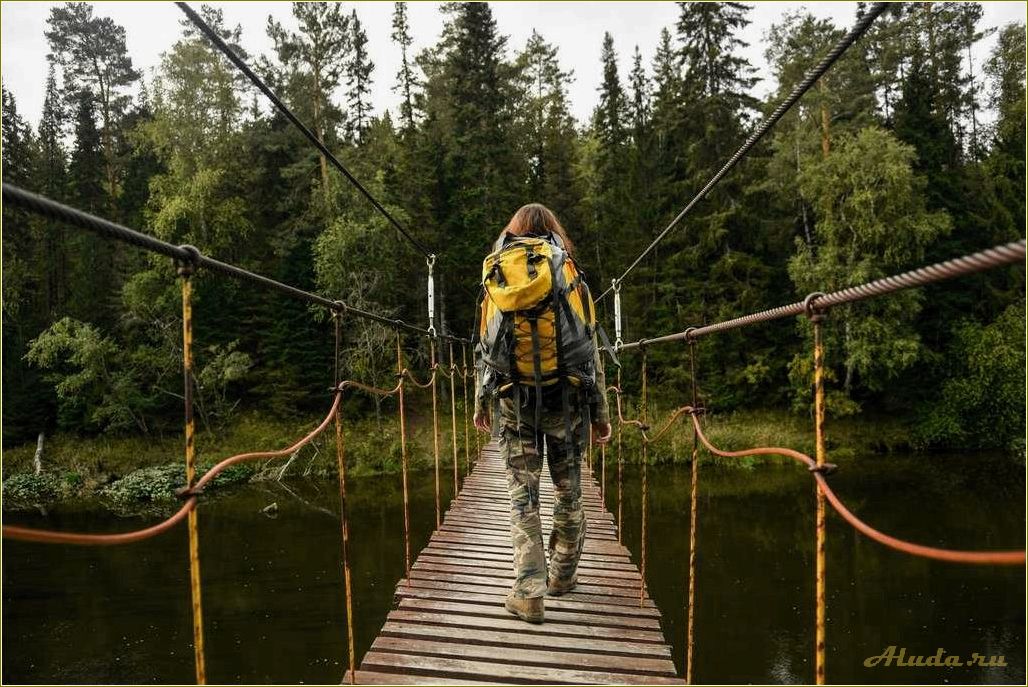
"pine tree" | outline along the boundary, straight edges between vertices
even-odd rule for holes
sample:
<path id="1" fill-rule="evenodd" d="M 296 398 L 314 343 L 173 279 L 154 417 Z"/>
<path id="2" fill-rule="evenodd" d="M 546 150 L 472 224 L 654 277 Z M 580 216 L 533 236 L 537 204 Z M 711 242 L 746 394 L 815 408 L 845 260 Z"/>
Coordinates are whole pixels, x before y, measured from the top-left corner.
<path id="1" fill-rule="evenodd" d="M 997 204 L 1001 211 L 1002 221 L 996 223 L 1004 227 L 1001 234 L 1006 240 L 1023 235 L 1025 220 L 1026 173 L 1024 152 L 1026 144 L 1026 91 L 1025 24 L 1011 22 L 1000 31 L 996 45 L 985 66 L 985 70 L 991 81 L 990 105 L 999 114 L 994 128 L 993 145 L 985 164 L 996 186 Z"/>
<path id="2" fill-rule="evenodd" d="M 572 81 L 572 75 L 561 68 L 556 47 L 546 42 L 541 35 L 533 31 L 523 50 L 516 58 L 514 68 L 517 74 L 518 100 L 521 104 L 516 110 L 515 126 L 519 133 L 517 137 L 529 166 L 527 193 L 535 201 L 544 203 L 558 214 L 562 221 L 570 226 L 578 225 L 580 197 L 574 175 L 576 132 L 568 98 L 568 88 Z"/>
<path id="3" fill-rule="evenodd" d="M 41 192 L 54 198 L 61 199 L 65 196 L 67 179 L 67 157 L 63 142 L 64 112 L 63 105 L 57 86 L 54 67 L 51 63 L 48 77 L 38 135 L 40 155 L 38 188 Z"/>
<path id="4" fill-rule="evenodd" d="M 650 101 L 650 87 L 649 80 L 642 65 L 642 55 L 637 44 L 633 54 L 633 65 L 629 77 L 629 88 L 631 94 L 629 106 L 633 133 L 636 140 L 640 138 L 643 131 L 649 122 L 651 106 Z"/>
<path id="5" fill-rule="evenodd" d="M 288 72 L 288 79 L 293 85 L 294 99 L 302 112 L 309 106 L 315 136 L 331 145 L 334 138 L 330 137 L 334 116 L 331 103 L 332 95 L 338 86 L 345 70 L 351 43 L 350 20 L 339 3 L 321 2 L 293 2 L 292 13 L 300 28 L 300 32 L 290 32 L 269 16 L 267 32 L 273 41 L 278 58 Z M 322 189 L 327 189 L 329 184 L 327 161 L 324 155 L 318 154 Z"/>
<path id="6" fill-rule="evenodd" d="M 45 325 L 46 311 L 41 303 L 42 281 L 46 257 L 32 228 L 32 223 L 38 221 L 28 213 L 5 204 L 3 208 L 2 355 L 2 391 L 5 402 L 2 406 L 3 440 L 5 448 L 21 442 L 34 440 L 38 432 L 49 429 L 46 420 L 52 413 L 53 389 L 42 380 L 38 371 L 26 365 L 24 359 L 28 343 Z M 20 114 L 13 93 L 2 87 L 2 170 L 5 183 L 11 183 L 31 188 L 38 155 L 32 129 Z"/>
<path id="7" fill-rule="evenodd" d="M 625 144 L 627 138 L 628 100 L 618 74 L 617 55 L 615 50 L 613 37 L 609 32 L 605 32 L 601 52 L 601 62 L 603 66 L 603 77 L 599 90 L 600 95 L 599 102 L 593 113 L 593 129 L 606 147 L 612 151 Z"/>
<path id="8" fill-rule="evenodd" d="M 62 200 L 66 198 L 68 181 L 67 158 L 63 143 L 63 125 L 64 115 L 57 88 L 53 66 L 51 65 L 42 115 L 38 130 L 39 152 L 39 162 L 36 172 L 36 186 L 46 195 Z M 63 310 L 69 296 L 68 271 L 68 247 L 65 243 L 67 233 L 62 223 L 36 218 L 35 223 L 39 233 L 39 240 L 44 250 L 45 260 L 41 265 L 45 273 L 46 312 L 55 317 Z"/>
<path id="9" fill-rule="evenodd" d="M 414 91 L 418 84 L 414 71 L 411 57 L 409 53 L 413 42 L 409 22 L 406 2 L 394 2 L 391 39 L 400 46 L 401 54 L 401 65 L 396 77 L 398 82 L 392 89 L 400 92 L 402 96 L 400 111 L 401 129 L 406 134 L 410 134 L 414 129 Z"/>
<path id="10" fill-rule="evenodd" d="M 629 128 L 631 117 L 629 101 L 619 74 L 617 53 L 612 35 L 607 31 L 603 37 L 600 56 L 603 76 L 599 88 L 599 102 L 593 111 L 590 132 L 596 147 L 594 166 L 595 173 L 588 196 L 591 219 L 587 240 L 596 247 L 596 271 L 604 283 L 623 266 L 624 259 L 614 260 L 613 253 L 619 248 L 628 254 L 633 249 L 627 241 L 637 230 L 631 211 L 629 180 L 630 172 L 626 159 L 630 146 Z"/>
<path id="11" fill-rule="evenodd" d="M 76 232 L 68 237 L 68 248 L 75 258 L 69 261 L 69 276 L 68 313 L 77 319 L 94 323 L 110 321 L 108 306 L 118 302 L 113 288 L 115 277 L 113 256 L 118 250 L 117 244 L 87 232 Z M 103 208 L 110 204 L 104 187 L 104 160 L 101 136 L 96 124 L 96 116 L 92 94 L 81 90 L 75 112 L 74 143 L 68 168 L 68 196 L 74 206 L 87 212 L 103 214 Z"/>
<path id="12" fill-rule="evenodd" d="M 914 146 L 918 154 L 914 169 L 927 176 L 929 183 L 927 190 L 930 199 L 929 204 L 932 208 L 947 207 L 955 196 L 958 179 L 958 147 L 944 111 L 937 105 L 938 93 L 932 86 L 931 69 L 923 52 L 914 52 L 903 87 L 901 100 L 897 103 L 895 117 L 895 133 L 899 139 Z"/>
<path id="13" fill-rule="evenodd" d="M 101 136 L 96 124 L 94 103 L 90 93 L 84 91 L 79 94 L 75 115 L 74 136 L 75 140 L 68 169 L 69 183 L 69 196 L 76 207 L 94 213 L 99 212 L 105 204 L 106 196 L 103 186 L 104 163 Z"/>
<path id="14" fill-rule="evenodd" d="M 116 156 L 116 131 L 131 98 L 124 91 L 140 77 L 127 53 L 125 29 L 109 18 L 94 16 L 92 4 L 69 2 L 61 6 L 52 8 L 45 34 L 50 46 L 51 56 L 63 69 L 65 96 L 73 103 L 80 89 L 89 89 L 100 106 L 102 140 L 105 155 L 107 192 L 111 203 L 116 199 L 120 164 Z"/>
<path id="15" fill-rule="evenodd" d="M 350 135 L 357 143 L 362 143 L 369 124 L 371 113 L 370 93 L 371 87 L 371 75 L 374 69 L 374 65 L 369 56 L 367 47 L 368 37 L 354 9 L 350 17 L 351 41 L 350 55 L 345 68 L 347 82 L 348 100 L 351 116 L 348 122 Z"/>

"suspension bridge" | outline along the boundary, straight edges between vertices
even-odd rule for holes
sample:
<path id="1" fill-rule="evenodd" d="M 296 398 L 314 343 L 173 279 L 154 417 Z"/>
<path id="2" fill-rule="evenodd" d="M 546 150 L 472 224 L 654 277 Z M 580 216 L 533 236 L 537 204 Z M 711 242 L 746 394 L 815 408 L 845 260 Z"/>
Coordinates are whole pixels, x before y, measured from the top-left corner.
<path id="1" fill-rule="evenodd" d="M 829 507 L 847 524 L 876 542 L 909 555 L 963 564 L 1024 566 L 1025 551 L 960 551 L 909 542 L 875 529 L 845 505 L 832 489 L 826 444 L 823 332 L 829 310 L 852 303 L 1025 261 L 1024 239 L 837 292 L 808 294 L 802 301 L 646 340 L 623 342 L 620 296 L 623 281 L 861 35 L 884 10 L 886 3 L 875 3 L 778 106 L 659 235 L 599 297 L 614 296 L 615 351 L 639 356 L 641 384 L 637 418 L 626 417 L 619 363 L 615 383 L 606 390 L 617 410 L 614 460 L 601 445 L 594 465 L 591 452 L 583 467 L 583 499 L 589 525 L 577 588 L 565 596 L 547 600 L 547 621 L 538 627 L 514 619 L 501 606 L 513 578 L 511 540 L 503 519 L 507 513 L 505 467 L 495 442 L 482 446 L 476 433 L 473 456 L 467 411 L 468 385 L 477 381 L 468 351 L 475 341 L 436 331 L 434 308 L 434 254 L 393 217 L 229 46 L 186 3 L 177 3 L 186 15 L 427 261 L 428 325 L 423 326 L 363 310 L 277 281 L 205 255 L 193 247 L 175 245 L 4 182 L 3 203 L 175 260 L 182 292 L 185 486 L 179 511 L 155 525 L 121 534 L 86 534 L 4 525 L 3 537 L 40 543 L 98 546 L 124 545 L 164 534 L 185 522 L 188 534 L 194 656 L 197 684 L 207 683 L 199 514 L 205 487 L 223 470 L 240 462 L 288 456 L 333 427 L 337 459 L 347 655 L 345 682 L 373 684 L 518 684 L 522 683 L 647 684 L 692 683 L 695 650 L 694 611 L 700 589 L 696 566 L 701 516 L 697 499 L 702 451 L 728 458 L 775 453 L 793 459 L 811 474 L 815 507 L 815 617 L 811 619 L 815 683 L 826 683 L 826 519 Z M 229 456 L 198 477 L 195 462 L 192 279 L 197 270 L 244 281 L 324 309 L 331 314 L 335 337 L 333 399 L 325 418 L 310 432 L 285 448 Z M 702 338 L 792 316 L 805 317 L 813 323 L 814 456 L 784 447 L 755 447 L 740 451 L 721 450 L 705 436 L 695 350 Z M 358 659 L 354 643 L 354 611 L 351 576 L 344 396 L 357 393 L 395 398 L 400 433 L 405 573 L 395 586 L 395 605 L 367 653 Z M 684 675 L 677 674 L 659 610 L 647 594 L 647 453 L 678 422 L 688 422 L 692 433 L 687 610 Z M 436 528 L 425 548 L 415 557 L 410 536 L 407 395 L 411 387 L 431 389 Z M 396 386 L 386 389 L 340 378 L 341 325 L 344 318 L 366 318 L 396 331 Z M 690 400 L 654 426 L 648 416 L 648 351 L 652 346 L 685 343 L 691 370 Z M 634 559 L 621 540 L 625 431 L 641 434 L 641 546 Z M 444 511 L 439 492 L 446 460 L 440 441 L 440 422 L 446 419 L 437 394 L 440 384 L 449 384 L 452 480 L 456 497 Z M 430 350 L 426 378 L 406 365 L 401 335 L 424 337 Z M 551 489 L 544 471 L 541 503 L 546 527 L 552 516 Z M 461 482 L 457 438 L 463 426 L 465 462 L 471 469 Z M 616 514 L 605 511 L 604 490 L 616 481 Z M 458 382 L 465 402 L 459 418 L 456 401 Z M 608 463 L 617 477 L 607 477 Z"/>

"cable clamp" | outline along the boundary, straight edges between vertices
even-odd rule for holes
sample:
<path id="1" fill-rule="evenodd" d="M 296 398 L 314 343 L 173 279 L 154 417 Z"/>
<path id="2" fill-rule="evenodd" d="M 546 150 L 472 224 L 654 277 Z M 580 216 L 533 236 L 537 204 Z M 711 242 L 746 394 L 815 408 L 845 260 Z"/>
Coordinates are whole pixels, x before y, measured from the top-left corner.
<path id="1" fill-rule="evenodd" d="M 689 414 L 695 416 L 700 416 L 706 414 L 706 408 L 702 406 L 695 407 L 690 407 Z"/>
<path id="2" fill-rule="evenodd" d="M 186 500 L 190 498 L 198 497 L 204 493 L 204 487 L 197 488 L 194 484 L 194 486 L 186 486 L 178 489 L 174 492 L 176 497 L 183 500 Z"/>
<path id="3" fill-rule="evenodd" d="M 188 244 L 184 244 L 177 247 L 182 251 L 186 253 L 188 257 L 181 259 L 176 259 L 177 272 L 179 276 L 188 277 L 192 275 L 202 258 L 202 254 L 195 246 Z"/>
<path id="4" fill-rule="evenodd" d="M 693 345 L 695 343 L 695 339 L 693 337 L 693 332 L 698 328 L 694 326 L 689 326 L 684 332 L 684 339 L 689 345 Z"/>
<path id="5" fill-rule="evenodd" d="M 833 474 L 838 471 L 838 465 L 831 463 L 825 463 L 821 465 L 813 465 L 808 467 L 808 471 L 812 473 L 819 473 L 825 476 Z"/>
<path id="6" fill-rule="evenodd" d="M 812 292 L 805 297 L 803 301 L 803 306 L 805 314 L 812 322 L 817 323 L 821 321 L 824 317 L 824 310 L 818 310 L 815 303 L 817 299 L 825 296 L 824 292 Z"/>

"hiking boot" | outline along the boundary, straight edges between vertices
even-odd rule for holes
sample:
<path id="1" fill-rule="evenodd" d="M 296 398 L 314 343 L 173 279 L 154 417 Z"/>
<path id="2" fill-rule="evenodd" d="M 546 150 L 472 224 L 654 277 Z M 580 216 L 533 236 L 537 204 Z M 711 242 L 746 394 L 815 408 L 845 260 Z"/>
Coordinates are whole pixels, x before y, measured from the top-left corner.
<path id="1" fill-rule="evenodd" d="M 577 576 L 567 581 L 556 581 L 552 579 L 548 579 L 548 587 L 547 594 L 550 596 L 560 596 L 572 590 L 577 584 Z"/>
<path id="2" fill-rule="evenodd" d="M 544 598 L 523 598 L 515 597 L 512 592 L 506 598 L 505 603 L 505 607 L 507 611 L 530 623 L 542 623 L 544 619 Z"/>

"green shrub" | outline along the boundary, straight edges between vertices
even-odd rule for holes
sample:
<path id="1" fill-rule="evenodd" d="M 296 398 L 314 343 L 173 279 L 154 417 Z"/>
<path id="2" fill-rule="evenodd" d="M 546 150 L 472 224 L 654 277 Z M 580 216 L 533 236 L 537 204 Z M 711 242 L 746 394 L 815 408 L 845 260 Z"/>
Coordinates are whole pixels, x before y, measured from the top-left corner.
<path id="1" fill-rule="evenodd" d="M 2 482 L 2 492 L 5 508 L 21 509 L 45 505 L 60 499 L 68 493 L 69 485 L 56 476 L 48 473 L 35 474 L 31 473 L 21 473 L 12 475 Z"/>

